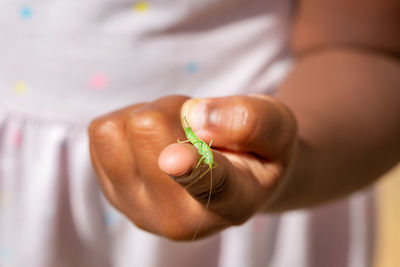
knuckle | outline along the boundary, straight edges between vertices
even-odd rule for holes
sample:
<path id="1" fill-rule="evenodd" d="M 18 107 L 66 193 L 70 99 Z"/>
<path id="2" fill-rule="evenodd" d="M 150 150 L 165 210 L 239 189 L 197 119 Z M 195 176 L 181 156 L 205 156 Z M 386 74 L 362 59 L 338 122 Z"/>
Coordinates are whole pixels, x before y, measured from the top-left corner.
<path id="1" fill-rule="evenodd" d="M 166 116 L 159 110 L 146 107 L 142 108 L 133 111 L 130 115 L 129 122 L 129 126 L 130 130 L 137 132 L 142 132 L 146 133 L 157 132 L 166 124 Z"/>
<path id="2" fill-rule="evenodd" d="M 93 121 L 91 123 L 89 127 L 89 135 L 91 139 L 95 141 L 95 143 L 103 143 L 111 139 L 115 139 L 120 127 L 119 127 L 118 123 L 115 119 L 109 118 L 101 118 Z"/>

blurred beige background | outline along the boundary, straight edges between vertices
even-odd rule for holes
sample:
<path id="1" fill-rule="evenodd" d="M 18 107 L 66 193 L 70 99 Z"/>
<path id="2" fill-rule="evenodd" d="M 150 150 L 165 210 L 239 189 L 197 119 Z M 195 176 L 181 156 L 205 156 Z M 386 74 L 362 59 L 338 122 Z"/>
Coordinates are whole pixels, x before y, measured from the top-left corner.
<path id="1" fill-rule="evenodd" d="M 377 248 L 377 253 L 375 261 L 375 267 L 400 267 L 400 164 L 398 164 L 396 168 L 391 171 L 381 179 L 377 186 L 377 207 L 378 229 L 376 242 Z"/>

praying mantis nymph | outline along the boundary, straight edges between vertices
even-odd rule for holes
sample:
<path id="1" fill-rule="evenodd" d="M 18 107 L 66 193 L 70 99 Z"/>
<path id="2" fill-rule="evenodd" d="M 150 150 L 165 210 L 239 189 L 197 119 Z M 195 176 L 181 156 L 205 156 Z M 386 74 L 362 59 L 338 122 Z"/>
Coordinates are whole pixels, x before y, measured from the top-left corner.
<path id="1" fill-rule="evenodd" d="M 181 141 L 177 140 L 178 143 L 185 143 L 190 142 L 197 150 L 201 157 L 198 162 L 195 168 L 196 170 L 203 161 L 209 168 L 196 179 L 185 188 L 188 188 L 198 181 L 207 173 L 211 170 L 210 181 L 210 186 L 208 200 L 205 209 L 207 211 L 210 202 L 212 190 L 212 169 L 218 166 L 214 159 L 213 154 L 211 148 L 212 141 L 208 144 L 196 136 L 191 127 L 185 115 L 182 121 L 182 126 L 184 130 L 187 140 L 185 141 Z M 197 230 L 192 239 L 193 240 L 195 239 L 200 229 L 205 216 L 205 214 L 200 222 Z"/>

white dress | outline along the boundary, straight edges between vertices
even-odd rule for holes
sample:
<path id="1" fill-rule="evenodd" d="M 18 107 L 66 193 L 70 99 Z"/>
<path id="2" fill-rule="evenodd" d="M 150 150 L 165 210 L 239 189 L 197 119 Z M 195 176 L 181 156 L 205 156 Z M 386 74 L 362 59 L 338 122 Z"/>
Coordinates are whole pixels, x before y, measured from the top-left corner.
<path id="1" fill-rule="evenodd" d="M 311 210 L 301 210 L 279 215 L 258 215 L 240 227 L 232 228 L 206 239 L 191 243 L 175 243 L 140 230 L 108 204 L 98 187 L 90 162 L 88 150 L 87 125 L 94 117 L 127 105 L 150 100 L 169 94 L 184 94 L 194 96 L 216 96 L 260 92 L 271 93 L 290 68 L 292 62 L 287 45 L 288 32 L 292 21 L 293 3 L 287 0 L 274 1 L 270 0 L 153 0 L 146 2 L 122 0 L 40 0 L 34 1 L 2 0 L 0 7 L 0 267 L 87 267 L 91 266 L 140 267 L 244 267 L 261 266 L 284 267 L 335 267 L 339 266 L 362 267 L 371 265 L 373 233 L 373 194 L 366 192 Z"/>

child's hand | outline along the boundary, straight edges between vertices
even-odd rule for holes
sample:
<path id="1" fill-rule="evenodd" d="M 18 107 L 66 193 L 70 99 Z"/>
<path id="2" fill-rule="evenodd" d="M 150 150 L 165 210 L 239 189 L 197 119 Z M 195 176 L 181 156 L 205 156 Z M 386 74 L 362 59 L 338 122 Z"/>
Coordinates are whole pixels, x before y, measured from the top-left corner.
<path id="1" fill-rule="evenodd" d="M 210 99 L 192 100 L 179 96 L 170 96 L 152 102 L 135 105 L 104 116 L 93 121 L 89 131 L 92 160 L 104 192 L 110 201 L 139 227 L 147 231 L 177 240 L 191 239 L 198 229 L 200 222 L 205 218 L 197 237 L 207 235 L 227 227 L 245 222 L 248 218 L 268 204 L 278 182 L 283 176 L 290 162 L 296 138 L 296 124 L 292 115 L 284 106 L 273 99 L 265 96 L 238 96 Z M 176 143 L 177 139 L 186 140 L 181 124 L 181 116 L 186 116 L 196 134 L 207 143 L 212 140 L 214 159 L 218 166 L 212 170 L 212 183 L 211 200 L 206 212 L 205 207 L 209 199 L 211 172 L 196 180 L 209 167 L 201 166 L 195 168 L 200 157 L 193 145 Z M 185 189 L 193 181 L 193 185 Z"/>

